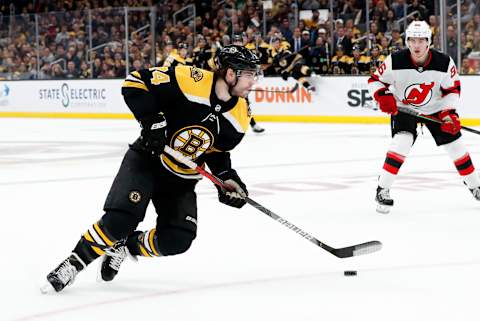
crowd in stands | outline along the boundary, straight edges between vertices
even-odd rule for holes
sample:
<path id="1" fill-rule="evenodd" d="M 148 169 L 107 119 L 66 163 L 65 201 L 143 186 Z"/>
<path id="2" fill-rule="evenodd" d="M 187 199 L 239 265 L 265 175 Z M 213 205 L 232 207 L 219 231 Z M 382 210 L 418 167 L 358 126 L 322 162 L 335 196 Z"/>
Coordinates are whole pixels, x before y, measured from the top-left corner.
<path id="1" fill-rule="evenodd" d="M 433 33 L 433 46 L 439 48 L 439 25 L 437 0 L 370 0 L 368 13 L 365 9 L 367 0 L 345 0 L 333 1 L 333 15 L 329 13 L 330 0 L 275 0 L 271 9 L 263 10 L 262 1 L 246 0 L 235 1 L 201 0 L 64 0 L 60 1 L 38 0 L 24 0 L 10 1 L 0 0 L 0 78 L 12 79 L 122 78 L 130 71 L 162 64 L 169 54 L 177 48 L 180 43 L 187 45 L 188 56 L 203 66 L 218 47 L 231 43 L 235 37 L 241 36 L 243 43 L 258 50 L 259 46 L 266 48 L 278 39 L 293 52 L 300 52 L 315 74 L 367 74 L 380 63 L 389 53 L 404 48 L 403 32 L 406 25 L 413 19 L 426 20 L 431 26 Z M 448 8 L 447 53 L 456 60 L 460 53 L 461 63 L 459 68 L 463 74 L 480 74 L 480 0 L 463 0 L 461 6 L 461 52 L 457 53 L 456 1 L 447 1 Z M 149 9 L 128 11 L 128 31 L 125 24 L 125 7 L 153 7 L 156 11 L 156 38 L 152 40 Z M 196 16 L 190 22 L 188 18 L 189 10 L 179 13 L 175 25 L 172 18 L 175 12 L 191 4 L 195 4 Z M 125 47 L 125 33 L 128 33 L 129 44 Z"/>

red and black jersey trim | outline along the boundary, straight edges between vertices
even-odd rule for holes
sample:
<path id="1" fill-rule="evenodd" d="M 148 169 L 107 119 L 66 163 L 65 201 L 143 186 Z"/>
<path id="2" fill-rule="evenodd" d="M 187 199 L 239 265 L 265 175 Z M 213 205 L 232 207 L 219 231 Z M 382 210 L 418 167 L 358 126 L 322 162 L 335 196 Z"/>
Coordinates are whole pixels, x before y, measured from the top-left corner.
<path id="1" fill-rule="evenodd" d="M 390 173 L 395 175 L 397 174 L 405 159 L 405 157 L 399 154 L 389 151 L 391 152 L 387 152 L 387 154 L 383 168 L 385 170 Z"/>
<path id="2" fill-rule="evenodd" d="M 474 172 L 475 169 L 469 154 L 468 153 L 463 156 L 455 161 L 454 163 L 457 169 L 457 170 L 461 176 L 465 176 L 470 174 Z"/>
<path id="3" fill-rule="evenodd" d="M 443 97 L 449 94 L 457 94 L 459 95 L 461 91 L 460 81 L 458 80 L 456 80 L 453 86 L 448 88 L 442 88 L 441 86 L 442 97 Z"/>

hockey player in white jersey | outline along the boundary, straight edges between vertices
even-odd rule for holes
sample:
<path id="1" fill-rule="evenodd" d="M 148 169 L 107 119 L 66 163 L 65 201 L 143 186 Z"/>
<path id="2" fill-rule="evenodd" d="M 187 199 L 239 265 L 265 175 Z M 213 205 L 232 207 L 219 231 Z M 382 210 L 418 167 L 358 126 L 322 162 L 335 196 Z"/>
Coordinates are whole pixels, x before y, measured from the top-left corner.
<path id="1" fill-rule="evenodd" d="M 437 145 L 442 146 L 454 163 L 456 168 L 475 199 L 480 200 L 480 180 L 467 149 L 462 142 L 460 130 L 461 126 L 459 117 L 456 111 L 459 106 L 460 88 L 460 81 L 454 61 L 447 55 L 430 48 L 431 40 L 431 31 L 429 25 L 423 21 L 413 21 L 406 30 L 406 43 L 408 48 L 389 55 L 384 62 L 371 76 L 368 81 L 370 92 L 382 111 L 391 115 L 391 122 L 392 140 L 379 179 L 376 195 L 377 211 L 381 213 L 388 213 L 393 205 L 393 200 L 389 194 L 390 189 L 399 170 L 406 158 L 417 137 L 417 125 L 420 121 L 417 117 L 404 113 L 398 113 L 398 106 L 410 108 L 441 121 L 443 123 L 425 122 L 425 126 L 429 129 Z"/>

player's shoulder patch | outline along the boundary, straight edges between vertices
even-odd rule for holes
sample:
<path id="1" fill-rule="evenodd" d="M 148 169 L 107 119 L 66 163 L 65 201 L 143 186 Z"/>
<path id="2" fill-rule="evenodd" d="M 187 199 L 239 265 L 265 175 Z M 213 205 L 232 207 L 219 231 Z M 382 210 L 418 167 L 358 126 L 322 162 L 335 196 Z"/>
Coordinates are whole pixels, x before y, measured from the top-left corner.
<path id="1" fill-rule="evenodd" d="M 192 66 L 186 66 L 180 65 L 175 68 L 175 77 L 178 85 L 180 89 L 187 99 L 194 102 L 210 106 L 210 95 L 213 83 L 214 76 L 212 72 L 205 70 Z"/>
<path id="2" fill-rule="evenodd" d="M 223 114 L 224 116 L 232 125 L 239 133 L 245 133 L 248 129 L 251 117 L 251 111 L 247 101 L 245 98 L 239 98 L 236 105 L 231 109 L 224 113 Z"/>

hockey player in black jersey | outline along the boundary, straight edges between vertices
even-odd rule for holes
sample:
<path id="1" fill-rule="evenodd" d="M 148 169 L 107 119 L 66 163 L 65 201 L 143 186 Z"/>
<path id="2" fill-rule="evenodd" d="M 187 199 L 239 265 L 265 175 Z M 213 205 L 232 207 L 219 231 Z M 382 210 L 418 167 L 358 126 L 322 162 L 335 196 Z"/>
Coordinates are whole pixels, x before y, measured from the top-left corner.
<path id="1" fill-rule="evenodd" d="M 259 68 L 259 60 L 253 52 L 241 46 L 230 45 L 221 49 L 216 56 L 217 69 L 215 73 L 191 66 L 157 67 L 132 72 L 123 82 L 122 93 L 126 103 L 141 126 L 141 135 L 128 149 L 104 205 L 104 215 L 83 234 L 69 257 L 47 275 L 48 283 L 41 290 L 46 293 L 52 288 L 57 292 L 72 284 L 77 274 L 97 258 L 102 257 L 100 276 L 105 281 L 112 281 L 126 257 L 156 257 L 180 254 L 188 250 L 197 233 L 197 207 L 195 187 L 201 176 L 175 159 L 162 152 L 166 144 L 202 166 L 207 165 L 214 174 L 224 181 L 230 190 L 218 189 L 219 201 L 227 205 L 240 208 L 246 203 L 247 189 L 237 173 L 232 167 L 230 152 L 239 144 L 248 128 L 251 115 L 246 97 L 257 79 Z M 137 231 L 137 226 L 144 218 L 149 202 L 154 205 L 157 214 L 156 227 L 147 231 Z"/>
<path id="2" fill-rule="evenodd" d="M 480 179 L 475 169 L 470 155 L 462 142 L 460 130 L 461 126 L 459 116 L 456 111 L 459 106 L 460 88 L 460 81 L 456 67 L 451 57 L 429 48 L 431 41 L 431 29 L 425 21 L 413 21 L 406 30 L 406 41 L 408 49 L 401 50 L 388 56 L 370 77 L 369 82 L 370 91 L 382 111 L 391 114 L 392 143 L 387 153 L 385 162 L 379 179 L 376 196 L 377 211 L 381 213 L 388 213 L 393 204 L 393 199 L 389 196 L 389 191 L 399 170 L 406 158 L 417 137 L 417 125 L 420 119 L 405 113 L 398 113 L 398 106 L 413 109 L 423 114 L 441 121 L 441 124 L 433 122 L 425 122 L 425 126 L 429 129 L 437 145 L 442 146 L 454 163 L 456 168 L 475 199 L 480 200 Z"/>
<path id="3" fill-rule="evenodd" d="M 300 53 L 294 52 L 293 53 L 288 49 L 281 49 L 273 58 L 273 63 L 272 65 L 276 73 L 280 75 L 285 81 L 291 76 L 310 92 L 315 91 L 315 87 L 306 79 L 310 77 L 312 72 L 309 66 L 306 65 L 306 61 Z"/>
<path id="4" fill-rule="evenodd" d="M 183 65 L 193 65 L 193 61 L 192 58 L 188 57 L 188 45 L 185 43 L 179 43 L 176 50 L 173 50 L 167 57 L 163 63 L 164 68 L 165 67 L 174 67 L 180 64 Z"/>

